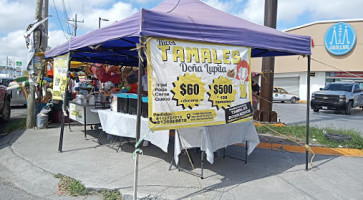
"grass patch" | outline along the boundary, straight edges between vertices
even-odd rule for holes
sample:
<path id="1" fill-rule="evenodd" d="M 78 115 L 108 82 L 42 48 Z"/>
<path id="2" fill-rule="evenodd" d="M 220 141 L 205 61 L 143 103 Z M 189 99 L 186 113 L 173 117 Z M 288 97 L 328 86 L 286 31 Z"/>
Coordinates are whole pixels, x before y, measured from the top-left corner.
<path id="1" fill-rule="evenodd" d="M 114 191 L 108 190 L 104 190 L 101 192 L 103 196 L 103 198 L 101 199 L 106 200 L 122 200 L 122 197 L 119 191 L 117 190 L 112 190 Z"/>
<path id="2" fill-rule="evenodd" d="M 59 183 L 58 184 L 58 194 L 61 195 L 82 196 L 84 196 L 89 194 L 91 192 L 87 189 L 86 189 L 84 185 L 79 181 L 64 175 L 58 173 L 53 177 L 61 179 Z"/>
<path id="3" fill-rule="evenodd" d="M 316 143 L 329 147 L 334 148 L 341 147 L 348 148 L 363 149 L 363 139 L 357 131 L 353 130 L 336 129 L 330 128 L 324 128 L 310 127 L 310 142 L 314 145 L 313 139 L 316 139 Z M 282 127 L 275 127 L 266 125 L 268 126 L 256 127 L 257 133 L 267 133 L 275 135 L 279 135 L 273 131 L 275 131 L 283 135 L 287 136 L 291 139 L 301 144 L 304 144 L 306 137 L 306 125 L 293 125 Z M 327 139 L 324 135 L 324 130 L 328 133 L 335 133 L 348 135 L 352 137 L 352 140 L 347 140 L 340 142 L 334 141 Z"/>
<path id="4" fill-rule="evenodd" d="M 1 136 L 6 135 L 16 130 L 23 129 L 25 129 L 26 125 L 26 118 L 20 118 L 22 119 L 11 120 L 8 122 L 0 125 L 5 126 L 0 129 L 0 134 Z"/>
<path id="5" fill-rule="evenodd" d="M 85 187 L 81 182 L 77 180 L 59 173 L 54 175 L 54 177 L 60 179 L 60 181 L 58 184 L 58 195 L 82 196 L 91 195 L 100 192 L 95 190 L 85 188 Z M 122 196 L 120 192 L 117 190 L 106 190 L 106 189 L 101 191 L 102 197 L 103 200 L 122 200 Z"/>

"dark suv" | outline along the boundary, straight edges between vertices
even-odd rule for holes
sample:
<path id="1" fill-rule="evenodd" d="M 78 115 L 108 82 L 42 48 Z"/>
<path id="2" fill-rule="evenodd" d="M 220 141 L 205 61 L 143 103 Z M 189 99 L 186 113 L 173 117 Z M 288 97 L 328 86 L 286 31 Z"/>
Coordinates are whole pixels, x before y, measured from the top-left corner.
<path id="1" fill-rule="evenodd" d="M 10 107 L 11 100 L 11 96 L 9 92 L 7 91 L 7 87 L 9 84 L 9 82 L 5 79 L 0 78 L 0 122 L 5 122 L 9 120 L 11 111 L 11 105 Z"/>

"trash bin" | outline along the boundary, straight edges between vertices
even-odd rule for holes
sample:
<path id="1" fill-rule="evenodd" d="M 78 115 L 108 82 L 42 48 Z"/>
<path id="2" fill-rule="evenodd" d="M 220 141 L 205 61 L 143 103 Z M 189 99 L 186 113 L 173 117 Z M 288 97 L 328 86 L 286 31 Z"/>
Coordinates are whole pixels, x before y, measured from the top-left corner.
<path id="1" fill-rule="evenodd" d="M 48 124 L 48 115 L 46 114 L 41 113 L 37 114 L 37 128 L 43 129 L 41 128 L 47 128 Z"/>

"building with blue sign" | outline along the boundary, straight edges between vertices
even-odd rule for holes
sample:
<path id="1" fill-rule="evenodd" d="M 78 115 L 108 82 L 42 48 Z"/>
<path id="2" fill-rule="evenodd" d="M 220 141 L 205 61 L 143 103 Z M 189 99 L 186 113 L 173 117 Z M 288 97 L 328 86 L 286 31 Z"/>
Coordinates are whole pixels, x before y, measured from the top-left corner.
<path id="1" fill-rule="evenodd" d="M 352 19 L 350 20 L 319 21 L 286 30 L 285 31 L 290 33 L 302 35 L 307 35 L 312 38 L 311 85 L 311 93 L 318 90 L 331 82 L 348 81 L 360 82 L 363 89 L 363 19 Z M 275 71 L 274 86 L 283 88 L 290 92 L 298 95 L 302 100 L 306 100 L 306 82 L 307 60 L 302 58 L 302 56 L 275 57 Z M 261 72 L 262 64 L 262 59 L 258 58 L 252 58 L 252 72 Z"/>

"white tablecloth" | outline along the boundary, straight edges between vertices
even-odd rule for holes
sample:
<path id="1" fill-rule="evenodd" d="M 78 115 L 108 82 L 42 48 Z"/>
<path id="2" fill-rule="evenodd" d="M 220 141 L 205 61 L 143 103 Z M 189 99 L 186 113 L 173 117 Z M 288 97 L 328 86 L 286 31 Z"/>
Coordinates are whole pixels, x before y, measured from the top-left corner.
<path id="1" fill-rule="evenodd" d="M 136 121 L 137 115 L 130 115 L 108 110 L 98 110 L 100 120 L 103 131 L 109 134 L 118 136 L 134 138 L 136 137 Z M 148 119 L 141 117 L 140 137 L 147 135 L 144 139 L 159 147 L 166 153 L 168 149 L 169 137 L 169 130 L 159 131 L 150 131 L 148 124 Z"/>
<path id="2" fill-rule="evenodd" d="M 242 143 L 248 142 L 248 153 L 249 155 L 260 142 L 256 129 L 252 121 L 248 122 L 238 123 L 234 123 L 222 125 L 202 127 L 179 129 L 176 131 L 175 140 L 174 158 L 176 163 L 178 163 L 179 155 L 184 148 L 185 143 L 186 148 L 191 148 L 200 147 L 202 151 L 206 151 L 207 159 L 212 165 L 214 161 L 214 152 L 219 149 L 226 147 L 233 144 Z M 179 140 L 178 133 L 180 137 Z"/>

